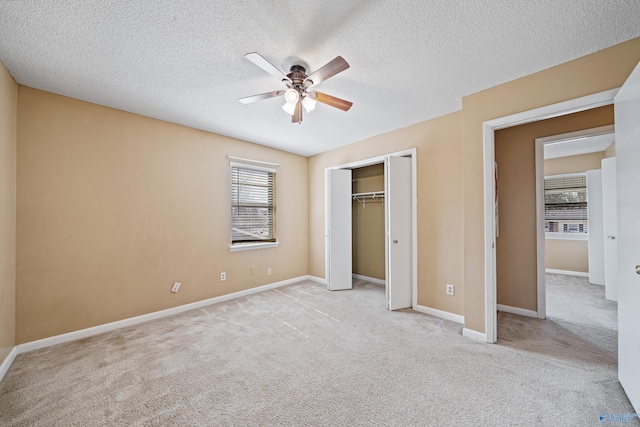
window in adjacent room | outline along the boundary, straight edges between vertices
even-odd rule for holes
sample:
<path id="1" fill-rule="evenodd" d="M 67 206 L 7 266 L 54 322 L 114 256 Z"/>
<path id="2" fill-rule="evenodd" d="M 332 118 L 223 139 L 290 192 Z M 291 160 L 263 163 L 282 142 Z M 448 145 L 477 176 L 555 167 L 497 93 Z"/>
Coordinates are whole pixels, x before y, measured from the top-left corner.
<path id="1" fill-rule="evenodd" d="M 544 192 L 545 200 L 545 232 L 557 235 L 581 235 L 586 236 L 588 232 L 587 199 L 587 190 L 586 173 L 545 177 L 545 188 Z"/>
<path id="2" fill-rule="evenodd" d="M 231 251 L 277 246 L 276 235 L 276 172 L 277 164 L 234 158 L 230 157 L 231 175 Z"/>

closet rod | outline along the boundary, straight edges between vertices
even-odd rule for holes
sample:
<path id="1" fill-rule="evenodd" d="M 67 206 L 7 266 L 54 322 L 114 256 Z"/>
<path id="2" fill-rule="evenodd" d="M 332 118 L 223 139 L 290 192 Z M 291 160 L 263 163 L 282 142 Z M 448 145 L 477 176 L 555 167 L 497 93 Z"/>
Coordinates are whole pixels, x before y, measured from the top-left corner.
<path id="1" fill-rule="evenodd" d="M 353 200 L 360 199 L 383 197 L 385 196 L 385 192 L 383 191 L 376 191 L 374 192 L 353 193 L 352 196 Z"/>
<path id="2" fill-rule="evenodd" d="M 377 192 L 372 192 L 356 193 L 352 194 L 352 199 L 356 201 L 362 205 L 364 208 L 365 206 L 365 201 L 368 199 L 373 199 L 382 198 L 382 200 L 385 196 L 385 192 L 383 191 L 375 191 Z"/>

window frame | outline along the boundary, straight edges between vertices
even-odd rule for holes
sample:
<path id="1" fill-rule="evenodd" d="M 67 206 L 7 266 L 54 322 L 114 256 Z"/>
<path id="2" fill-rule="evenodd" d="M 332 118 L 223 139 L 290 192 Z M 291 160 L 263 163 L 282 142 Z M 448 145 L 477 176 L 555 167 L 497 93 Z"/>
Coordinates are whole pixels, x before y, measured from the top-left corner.
<path id="1" fill-rule="evenodd" d="M 276 200 L 277 194 L 276 190 L 277 186 L 277 170 L 279 164 L 235 157 L 231 156 L 227 156 L 229 160 L 229 174 L 230 184 L 229 188 L 230 192 L 229 197 L 230 208 L 229 241 L 229 251 L 233 252 L 277 247 L 279 243 L 277 239 L 276 226 L 277 205 Z M 233 188 L 235 184 L 233 180 L 233 168 L 243 169 L 253 171 L 272 173 L 273 175 L 272 183 L 273 187 L 270 190 L 273 194 L 271 205 L 270 205 L 273 210 L 271 228 L 271 233 L 274 240 L 262 241 L 233 241 L 233 207 L 234 201 L 233 196 L 234 192 Z"/>
<path id="2" fill-rule="evenodd" d="M 545 196 L 546 187 L 544 183 L 546 179 L 556 179 L 578 177 L 584 177 L 585 181 L 585 188 L 587 199 L 585 208 L 587 211 L 587 232 L 555 232 L 545 231 L 545 239 L 556 240 L 588 240 L 589 236 L 588 227 L 588 185 L 586 182 L 586 171 L 573 173 L 551 175 L 543 177 L 543 199 Z M 544 216 L 546 216 L 546 200 L 543 204 Z M 546 226 L 546 218 L 543 217 L 543 226 Z"/>

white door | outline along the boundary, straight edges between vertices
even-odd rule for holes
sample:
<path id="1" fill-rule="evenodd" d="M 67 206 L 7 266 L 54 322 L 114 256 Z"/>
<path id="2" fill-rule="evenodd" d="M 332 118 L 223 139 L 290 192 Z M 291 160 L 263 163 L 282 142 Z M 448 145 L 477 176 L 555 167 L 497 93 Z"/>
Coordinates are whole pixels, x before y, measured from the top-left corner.
<path id="1" fill-rule="evenodd" d="M 350 169 L 329 169 L 326 176 L 327 200 L 327 214 L 326 246 L 328 248 L 327 265 L 328 290 L 343 290 L 352 288 L 352 174 Z"/>
<path id="2" fill-rule="evenodd" d="M 589 229 L 588 238 L 588 258 L 589 282 L 593 284 L 604 285 L 605 281 L 604 258 L 604 240 L 603 217 L 602 186 L 602 173 L 601 169 L 586 171 L 587 180 L 588 214 L 588 225 Z"/>
<path id="3" fill-rule="evenodd" d="M 386 192 L 387 241 L 386 245 L 387 255 L 387 290 L 388 306 L 390 310 L 412 307 L 412 158 L 389 156 L 385 164 Z"/>
<path id="4" fill-rule="evenodd" d="M 618 373 L 620 382 L 625 390 L 636 412 L 640 412 L 640 246 L 640 99 L 640 63 L 615 97 L 615 133 L 617 169 L 618 235 L 618 325 Z"/>
<path id="5" fill-rule="evenodd" d="M 604 252 L 605 276 L 605 295 L 608 300 L 618 301 L 617 284 L 617 244 L 616 240 L 617 236 L 617 225 L 616 162 L 615 158 L 602 159 L 603 203 Z"/>

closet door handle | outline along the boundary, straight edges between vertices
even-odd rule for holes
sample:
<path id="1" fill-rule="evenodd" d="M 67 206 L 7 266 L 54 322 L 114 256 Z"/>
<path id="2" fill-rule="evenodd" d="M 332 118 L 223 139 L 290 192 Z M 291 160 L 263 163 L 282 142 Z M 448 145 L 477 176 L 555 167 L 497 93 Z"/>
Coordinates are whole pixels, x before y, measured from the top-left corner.
<path id="1" fill-rule="evenodd" d="M 396 244 L 398 243 L 398 240 L 393 240 L 393 243 Z"/>

